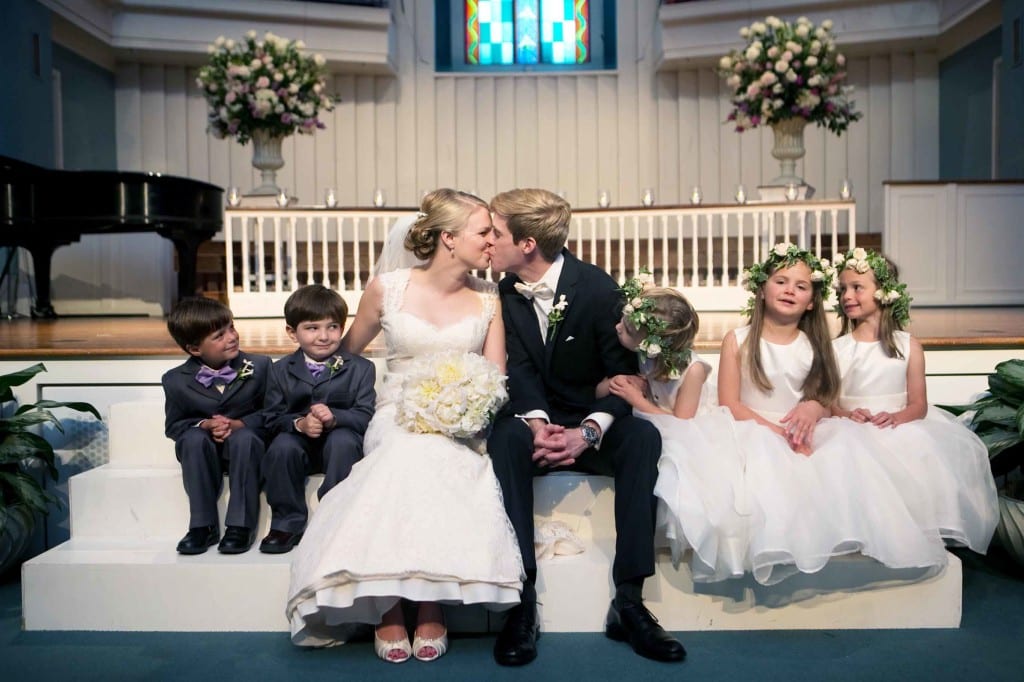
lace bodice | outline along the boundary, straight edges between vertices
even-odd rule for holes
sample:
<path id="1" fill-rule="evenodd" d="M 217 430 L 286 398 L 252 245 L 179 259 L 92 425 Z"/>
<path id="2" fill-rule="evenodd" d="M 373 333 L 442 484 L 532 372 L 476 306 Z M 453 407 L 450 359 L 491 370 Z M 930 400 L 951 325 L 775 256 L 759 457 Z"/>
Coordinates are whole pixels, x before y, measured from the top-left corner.
<path id="1" fill-rule="evenodd" d="M 852 335 L 839 336 L 833 343 L 842 379 L 842 385 L 839 405 L 845 409 L 865 408 L 874 411 L 897 411 L 906 407 L 907 375 L 907 361 L 910 349 L 910 334 L 898 330 L 895 334 L 895 342 L 903 357 L 887 357 L 880 342 L 857 342 Z"/>
<path id="2" fill-rule="evenodd" d="M 403 308 L 404 298 L 410 276 L 410 269 L 399 269 L 379 276 L 384 291 L 381 321 L 386 347 L 387 373 L 384 379 L 384 387 L 380 394 L 379 403 L 393 400 L 401 384 L 401 377 L 407 363 L 416 357 L 431 353 L 452 350 L 460 350 L 468 352 L 481 352 L 488 328 L 497 308 L 497 287 L 492 283 L 471 276 L 470 285 L 479 295 L 481 305 L 479 314 L 466 317 L 454 323 L 439 327 L 418 316 L 415 312 Z"/>
<path id="3" fill-rule="evenodd" d="M 769 421 L 777 422 L 796 405 L 800 402 L 803 396 L 802 388 L 810 369 L 813 359 L 813 350 L 809 340 L 802 330 L 792 343 L 782 345 L 760 340 L 760 349 L 762 365 L 773 390 L 766 393 L 756 386 L 749 377 L 749 373 L 744 367 L 741 374 L 740 401 Z M 740 347 L 748 336 L 751 327 L 747 326 L 734 330 L 737 343 Z"/>

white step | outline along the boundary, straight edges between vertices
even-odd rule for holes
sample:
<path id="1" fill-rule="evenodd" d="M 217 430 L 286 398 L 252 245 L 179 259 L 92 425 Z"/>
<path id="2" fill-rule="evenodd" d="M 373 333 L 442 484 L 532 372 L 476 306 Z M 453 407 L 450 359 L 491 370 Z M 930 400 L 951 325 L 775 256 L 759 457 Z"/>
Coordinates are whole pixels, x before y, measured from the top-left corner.
<path id="1" fill-rule="evenodd" d="M 111 407 L 111 463 L 70 478 L 71 540 L 24 564 L 22 583 L 25 628 L 36 630 L 283 631 L 290 555 L 261 555 L 255 547 L 244 555 L 224 556 L 212 549 L 200 556 L 182 557 L 173 549 L 188 525 L 188 508 L 172 443 L 163 436 L 162 404 L 136 403 Z M 693 586 L 687 567 L 673 568 L 667 554 L 660 554 L 656 576 L 645 583 L 645 599 L 668 630 L 822 628 L 884 628 L 959 627 L 962 579 L 960 561 L 951 554 L 948 567 L 931 577 L 889 571 L 860 556 L 838 558 L 814 576 L 796 576 L 768 589 L 748 579 Z M 609 478 L 560 473 L 535 479 L 537 521 L 562 520 L 582 539 L 586 549 L 581 555 L 555 557 L 540 563 L 538 590 L 544 631 L 600 631 L 612 590 L 611 565 L 614 543 L 614 495 Z M 448 613 L 454 631 L 484 631 L 499 628 L 502 619 L 477 608 L 461 608 Z M 313 512 L 321 476 L 307 482 L 307 499 Z M 269 529 L 269 509 L 263 501 L 257 539 Z M 226 486 L 219 502 L 222 518 L 227 498 Z"/>

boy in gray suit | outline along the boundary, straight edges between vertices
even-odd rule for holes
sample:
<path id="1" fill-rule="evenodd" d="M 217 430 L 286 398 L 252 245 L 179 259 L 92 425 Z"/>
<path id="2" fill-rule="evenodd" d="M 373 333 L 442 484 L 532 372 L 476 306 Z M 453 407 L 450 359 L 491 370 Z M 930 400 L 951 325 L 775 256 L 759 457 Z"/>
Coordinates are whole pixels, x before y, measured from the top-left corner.
<path id="1" fill-rule="evenodd" d="M 276 554 L 288 552 L 298 543 L 304 531 L 308 513 L 304 494 L 306 477 L 311 473 L 322 472 L 325 478 L 317 493 L 321 499 L 332 487 L 345 478 L 363 454 L 363 437 L 375 409 L 375 366 L 368 360 L 339 350 L 347 314 L 347 305 L 338 293 L 321 285 L 308 285 L 295 291 L 285 303 L 286 332 L 300 348 L 274 364 L 267 390 L 266 421 L 273 438 L 261 464 L 266 496 L 272 512 L 270 531 L 260 544 L 260 552 Z"/>
<path id="2" fill-rule="evenodd" d="M 271 365 L 270 357 L 241 353 L 231 311 L 220 302 L 204 298 L 186 298 L 175 305 L 168 317 L 167 326 L 172 338 L 191 356 L 185 363 L 165 373 L 161 380 L 165 395 L 165 435 L 175 441 L 175 453 L 182 467 L 183 481 L 190 507 L 189 531 L 176 547 L 179 553 L 189 555 L 202 554 L 220 538 L 217 503 L 222 487 L 224 470 L 228 473 L 230 494 L 225 521 L 226 530 L 217 550 L 226 554 L 244 553 L 252 546 L 257 523 L 259 500 L 260 461 L 264 453 L 262 408 Z"/>

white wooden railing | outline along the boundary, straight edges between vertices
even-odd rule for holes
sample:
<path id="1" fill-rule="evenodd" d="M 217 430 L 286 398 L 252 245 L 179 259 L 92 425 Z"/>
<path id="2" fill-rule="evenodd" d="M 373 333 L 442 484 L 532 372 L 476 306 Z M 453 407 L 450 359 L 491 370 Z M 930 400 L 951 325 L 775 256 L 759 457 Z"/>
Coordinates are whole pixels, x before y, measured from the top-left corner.
<path id="1" fill-rule="evenodd" d="M 735 310 L 747 299 L 740 282 L 744 268 L 763 257 L 772 244 L 790 240 L 825 257 L 856 244 L 854 201 L 800 201 L 796 202 L 590 210 L 574 211 L 568 246 L 578 257 L 602 267 L 621 283 L 644 266 L 650 268 L 659 284 L 682 289 L 698 310 Z M 229 304 L 237 317 L 278 317 L 292 290 L 316 281 L 339 290 L 354 311 L 393 221 L 415 209 L 242 208 L 225 209 L 224 235 Z M 499 274 L 488 272 L 480 274 L 497 280 Z"/>

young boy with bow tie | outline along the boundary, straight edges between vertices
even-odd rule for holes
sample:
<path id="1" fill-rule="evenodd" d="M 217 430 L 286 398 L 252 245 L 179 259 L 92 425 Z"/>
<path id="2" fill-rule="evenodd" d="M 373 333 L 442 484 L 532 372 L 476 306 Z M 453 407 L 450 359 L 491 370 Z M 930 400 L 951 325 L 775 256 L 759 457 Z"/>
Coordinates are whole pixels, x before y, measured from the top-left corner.
<path id="1" fill-rule="evenodd" d="M 271 367 L 270 357 L 241 353 L 231 310 L 217 301 L 204 298 L 187 298 L 176 304 L 168 316 L 167 326 L 172 338 L 191 356 L 185 363 L 167 372 L 162 378 L 165 400 L 165 434 L 175 442 L 175 453 L 182 467 L 184 488 L 189 499 L 190 516 L 189 531 L 176 547 L 179 553 L 189 555 L 202 554 L 220 539 L 218 551 L 227 554 L 243 553 L 251 547 L 258 519 L 260 463 L 265 451 L 263 415 L 264 394 Z M 230 494 L 225 521 L 224 538 L 220 538 L 217 502 L 223 483 L 222 478 L 228 472 Z"/>
<path id="2" fill-rule="evenodd" d="M 368 360 L 339 350 L 348 310 L 345 302 L 337 292 L 321 285 L 309 285 L 296 290 L 286 301 L 284 309 L 287 333 L 300 348 L 274 364 L 268 386 L 265 412 L 267 425 L 273 437 L 261 464 L 267 500 L 271 508 L 271 529 L 260 545 L 260 552 L 276 554 L 289 552 L 301 539 L 308 515 L 304 492 L 306 477 L 312 473 L 324 473 L 324 480 L 318 491 L 318 500 L 348 475 L 352 466 L 363 457 L 363 437 L 375 409 L 375 366 Z"/>

